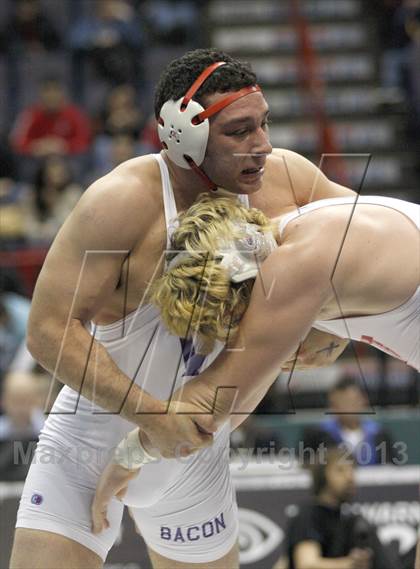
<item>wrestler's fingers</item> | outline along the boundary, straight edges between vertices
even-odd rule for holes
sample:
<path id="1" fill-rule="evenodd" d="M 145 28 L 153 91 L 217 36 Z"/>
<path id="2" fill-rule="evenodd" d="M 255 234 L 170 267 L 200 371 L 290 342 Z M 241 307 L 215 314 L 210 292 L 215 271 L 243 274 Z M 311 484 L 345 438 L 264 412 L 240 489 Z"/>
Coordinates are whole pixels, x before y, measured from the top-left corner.
<path id="1" fill-rule="evenodd" d="M 103 503 L 104 501 L 98 502 L 95 495 L 91 510 L 92 524 L 92 533 L 97 534 L 101 532 L 105 529 L 109 528 L 110 524 L 107 518 L 107 508 L 108 504 L 107 502 Z"/>

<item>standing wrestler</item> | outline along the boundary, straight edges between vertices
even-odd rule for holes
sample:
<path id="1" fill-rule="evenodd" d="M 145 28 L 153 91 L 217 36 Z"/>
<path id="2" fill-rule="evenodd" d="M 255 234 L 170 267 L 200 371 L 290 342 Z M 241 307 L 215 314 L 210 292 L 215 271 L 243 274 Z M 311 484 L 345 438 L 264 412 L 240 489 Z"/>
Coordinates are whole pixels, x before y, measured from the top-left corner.
<path id="1" fill-rule="evenodd" d="M 227 460 L 210 461 L 208 454 L 227 448 L 230 429 L 226 426 L 216 431 L 211 416 L 167 413 L 172 391 L 210 364 L 219 351 L 215 350 L 204 362 L 187 343 L 169 334 L 160 323 L 158 312 L 143 300 L 150 281 L 163 270 L 162 253 L 168 246 L 172 225 L 178 211 L 187 209 L 201 192 L 220 187 L 239 196 L 243 204 L 258 207 L 271 217 L 290 211 L 313 200 L 351 194 L 350 190 L 331 182 L 306 159 L 290 151 L 272 151 L 267 128 L 268 106 L 249 67 L 218 51 L 198 49 L 173 62 L 162 75 L 156 94 L 156 109 L 162 140 L 168 152 L 137 158 L 124 163 L 89 187 L 57 236 L 49 252 L 35 290 L 28 334 L 28 345 L 35 358 L 65 384 L 41 434 L 35 460 L 28 475 L 19 511 L 10 569 L 100 569 L 119 531 L 123 505 L 115 501 L 109 509 L 109 527 L 98 536 L 91 533 L 90 507 L 98 479 L 115 445 L 137 424 L 165 458 L 142 468 L 133 516 L 147 544 L 155 568 L 198 567 L 209 569 L 237 567 L 237 516 Z M 196 452 L 185 462 L 170 460 L 182 442 L 189 441 Z M 184 133 L 173 120 L 183 111 L 188 119 Z"/>

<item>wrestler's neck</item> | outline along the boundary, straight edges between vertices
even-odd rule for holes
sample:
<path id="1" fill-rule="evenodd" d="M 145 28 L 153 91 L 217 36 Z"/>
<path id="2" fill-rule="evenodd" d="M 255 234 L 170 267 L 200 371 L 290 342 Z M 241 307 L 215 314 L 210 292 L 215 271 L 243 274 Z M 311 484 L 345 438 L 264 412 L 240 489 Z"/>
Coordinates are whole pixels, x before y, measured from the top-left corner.
<path id="1" fill-rule="evenodd" d="M 173 163 L 167 156 L 165 151 L 161 153 L 161 154 L 167 166 L 172 187 L 176 202 L 177 208 L 180 211 L 184 210 L 192 205 L 201 193 L 209 191 L 209 189 L 205 183 L 200 178 L 200 177 L 191 170 L 182 168 Z"/>

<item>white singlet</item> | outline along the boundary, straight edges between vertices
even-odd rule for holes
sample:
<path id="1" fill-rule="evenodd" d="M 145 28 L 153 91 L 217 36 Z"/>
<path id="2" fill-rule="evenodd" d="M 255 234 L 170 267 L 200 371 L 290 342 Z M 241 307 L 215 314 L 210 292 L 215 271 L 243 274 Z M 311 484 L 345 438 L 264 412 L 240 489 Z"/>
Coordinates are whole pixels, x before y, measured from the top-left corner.
<path id="1" fill-rule="evenodd" d="M 54 532 L 70 538 L 93 550 L 104 560 L 118 535 L 124 506 L 116 498 L 111 501 L 108 513 L 110 528 L 95 536 L 91 531 L 90 508 L 98 478 L 111 457 L 116 446 L 134 425 L 119 416 L 117 404 L 114 414 L 106 412 L 78 394 L 68 386 L 64 386 L 58 397 L 41 433 L 35 456 L 26 481 L 18 513 L 17 526 Z M 162 459 L 144 466 L 135 480 L 131 482 L 124 499 L 147 545 L 161 555 L 182 562 L 206 563 L 220 558 L 234 546 L 238 531 L 237 506 L 229 470 L 229 444 L 230 426 L 227 422 L 216 434 L 213 446 L 184 459 Z M 221 344 L 206 358 L 194 354 L 190 344 L 172 335 L 161 324 L 157 309 L 150 305 L 145 305 L 111 325 L 91 327 L 91 333 L 106 349 L 120 369 L 140 387 L 158 399 L 168 400 L 173 390 L 210 365 L 220 351 Z M 160 166 L 169 249 L 170 231 L 174 229 L 177 210 L 167 167 L 161 155 L 154 155 Z M 240 196 L 242 203 L 248 207 L 248 196 Z"/>
<path id="2" fill-rule="evenodd" d="M 318 320 L 314 322 L 313 327 L 340 337 L 352 339 L 370 344 L 392 356 L 405 362 L 420 371 L 420 285 L 413 296 L 402 305 L 392 310 L 383 313 L 358 317 L 348 317 L 324 321 Z M 376 205 L 390 208 L 402 213 L 420 229 L 420 206 L 413 203 L 389 197 L 371 196 L 358 196 L 356 207 L 363 204 Z M 351 197 L 325 199 L 310 203 L 283 217 L 279 225 L 279 231 L 280 237 L 290 221 L 300 216 L 321 208 L 342 205 L 355 204 L 355 198 Z"/>

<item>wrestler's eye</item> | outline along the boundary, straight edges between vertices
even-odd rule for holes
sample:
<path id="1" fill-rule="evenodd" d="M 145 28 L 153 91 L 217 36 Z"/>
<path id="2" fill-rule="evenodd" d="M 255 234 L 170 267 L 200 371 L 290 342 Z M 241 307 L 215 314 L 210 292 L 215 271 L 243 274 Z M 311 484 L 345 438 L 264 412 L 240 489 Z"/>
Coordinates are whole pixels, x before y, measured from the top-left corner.
<path id="1" fill-rule="evenodd" d="M 239 129 L 230 133 L 228 133 L 228 136 L 242 136 L 246 135 L 249 131 L 249 129 L 247 128 L 241 128 L 243 129 Z"/>
<path id="2" fill-rule="evenodd" d="M 282 529 L 270 519 L 258 512 L 252 510 L 239 508 L 239 538 L 240 558 L 241 564 L 255 563 L 269 555 L 281 544 L 284 538 L 284 533 Z"/>

